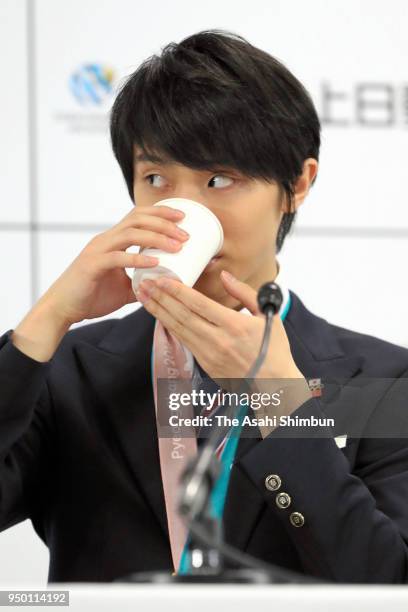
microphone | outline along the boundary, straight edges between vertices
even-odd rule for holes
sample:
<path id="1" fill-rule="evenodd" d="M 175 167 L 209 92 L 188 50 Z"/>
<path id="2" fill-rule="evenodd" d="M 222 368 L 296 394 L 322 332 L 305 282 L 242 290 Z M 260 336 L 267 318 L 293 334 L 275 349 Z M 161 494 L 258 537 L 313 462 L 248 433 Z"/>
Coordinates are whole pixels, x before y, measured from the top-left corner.
<path id="1" fill-rule="evenodd" d="M 261 286 L 258 292 L 257 297 L 258 306 L 263 314 L 267 314 L 268 310 L 272 310 L 273 314 L 276 314 L 279 310 L 281 306 L 283 299 L 282 292 L 280 288 L 274 281 L 268 282 Z"/>
<path id="2" fill-rule="evenodd" d="M 182 479 L 183 488 L 179 503 L 179 509 L 184 516 L 189 517 L 191 523 L 202 512 L 208 500 L 209 494 L 218 474 L 218 462 L 214 456 L 217 438 L 217 432 L 215 428 L 211 434 L 201 453 L 196 460 L 185 472 Z M 283 300 L 282 292 L 280 288 L 275 282 L 271 281 L 262 285 L 257 294 L 257 299 L 260 310 L 265 316 L 265 327 L 260 349 L 257 357 L 246 376 L 238 392 L 242 393 L 247 388 L 246 379 L 255 378 L 265 359 L 268 349 L 273 317 L 279 310 Z"/>
<path id="3" fill-rule="evenodd" d="M 258 291 L 257 298 L 258 305 L 261 311 L 265 316 L 265 324 L 264 333 L 259 353 L 249 372 L 247 373 L 246 378 L 250 379 L 255 378 L 265 359 L 267 354 L 272 326 L 273 316 L 279 312 L 283 299 L 282 292 L 278 284 L 272 281 L 262 285 Z"/>
<path id="4" fill-rule="evenodd" d="M 208 502 L 209 496 L 219 474 L 219 463 L 215 456 L 216 445 L 218 441 L 217 431 L 215 427 L 209 438 L 195 461 L 186 469 L 181 482 L 181 493 L 178 506 L 180 512 L 184 517 L 188 518 L 191 526 L 194 521 L 204 510 Z M 246 379 L 254 379 L 265 359 L 268 349 L 273 317 L 279 310 L 283 300 L 282 292 L 280 288 L 275 282 L 271 281 L 262 285 L 258 291 L 257 299 L 260 310 L 265 316 L 265 325 L 263 337 L 258 355 L 251 367 L 239 389 L 238 394 L 247 390 Z M 236 405 L 228 416 L 235 417 L 237 410 Z"/>

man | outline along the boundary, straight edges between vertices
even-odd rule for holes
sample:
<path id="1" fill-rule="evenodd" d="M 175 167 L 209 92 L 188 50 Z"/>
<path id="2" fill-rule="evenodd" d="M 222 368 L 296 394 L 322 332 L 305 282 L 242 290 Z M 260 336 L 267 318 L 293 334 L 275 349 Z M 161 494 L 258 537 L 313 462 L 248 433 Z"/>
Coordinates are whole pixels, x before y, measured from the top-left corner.
<path id="1" fill-rule="evenodd" d="M 256 304 L 256 292 L 263 283 L 277 278 L 276 255 L 317 174 L 321 127 L 312 101 L 300 82 L 279 62 L 240 37 L 219 31 L 204 31 L 164 48 L 161 56 L 147 59 L 125 83 L 114 103 L 111 116 L 112 144 L 135 208 L 115 226 L 93 238 L 14 330 L 0 337 L 1 422 L 0 523 L 2 530 L 28 517 L 50 550 L 49 581 L 109 581 L 132 572 L 163 569 L 171 572 L 180 568 L 182 539 L 170 509 L 165 485 L 166 468 L 156 430 L 154 387 L 156 331 L 165 329 L 176 346 L 184 346 L 194 357 L 195 365 L 211 378 L 244 378 L 258 353 L 264 324 Z M 370 439 L 364 436 L 365 426 L 377 418 L 377 407 L 389 397 L 389 388 L 362 413 L 361 435 L 344 446 L 337 444 L 331 428 L 322 424 L 311 437 L 287 438 L 287 426 L 278 426 L 253 439 L 241 437 L 234 454 L 222 508 L 226 541 L 257 558 L 306 574 L 338 582 L 407 582 L 408 524 L 408 446 L 405 439 Z M 268 379 L 297 379 L 299 390 L 285 407 L 290 416 L 324 417 L 324 406 L 306 381 L 335 376 L 347 381 L 361 376 L 404 379 L 408 364 L 408 350 L 331 325 L 308 311 L 292 291 L 288 310 L 275 317 L 269 350 L 259 376 Z M 150 267 L 158 262 L 125 251 L 130 245 L 155 246 L 176 253 L 188 238 L 176 226 L 182 217 L 169 208 L 151 206 L 166 197 L 186 197 L 205 204 L 222 222 L 225 238 L 220 258 L 207 267 L 192 289 L 175 282 L 144 283 L 136 299 L 125 267 Z M 144 306 L 121 320 L 106 320 L 68 331 L 72 323 L 104 315 L 140 298 Z"/>

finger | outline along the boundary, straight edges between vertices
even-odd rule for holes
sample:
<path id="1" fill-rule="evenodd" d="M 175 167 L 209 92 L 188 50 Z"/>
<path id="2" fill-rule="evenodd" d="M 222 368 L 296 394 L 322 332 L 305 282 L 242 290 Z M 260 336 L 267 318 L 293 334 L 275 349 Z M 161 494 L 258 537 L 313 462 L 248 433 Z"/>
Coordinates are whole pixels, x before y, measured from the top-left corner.
<path id="1" fill-rule="evenodd" d="M 224 286 L 230 295 L 240 301 L 240 303 L 250 311 L 252 315 L 261 315 L 257 300 L 257 292 L 249 285 L 237 279 L 227 272 L 223 270 L 220 275 Z"/>
<path id="2" fill-rule="evenodd" d="M 165 218 L 174 221 L 179 221 L 184 218 L 185 214 L 184 212 L 178 209 L 163 205 L 164 206 L 145 206 L 135 205 L 119 222 L 112 227 L 116 228 L 119 227 L 123 224 L 126 224 L 129 219 L 133 219 L 141 214 L 148 214 L 149 216 Z"/>
<path id="3" fill-rule="evenodd" d="M 98 271 L 106 272 L 105 271 L 117 268 L 149 268 L 158 265 L 158 258 L 132 253 L 127 253 L 123 251 L 113 251 L 111 252 L 102 254 L 93 258 L 91 265 L 97 267 Z"/>
<path id="4" fill-rule="evenodd" d="M 119 232 L 106 234 L 103 239 L 103 243 L 99 240 L 99 249 L 112 251 L 113 250 L 125 249 L 134 246 L 156 248 L 167 251 L 174 252 L 182 249 L 182 244 L 186 240 L 175 239 L 156 232 L 144 229 L 137 229 L 129 227 Z"/>
<path id="5" fill-rule="evenodd" d="M 147 296 L 149 297 L 143 301 L 143 305 L 148 312 L 158 319 L 169 332 L 173 334 L 194 354 L 202 347 L 203 338 L 209 339 L 210 335 L 209 324 L 192 313 L 185 312 L 184 317 L 180 316 L 181 308 L 180 310 L 181 303 L 179 302 L 173 310 L 169 310 L 169 297 L 167 295 L 166 304 L 158 297 Z M 198 320 L 193 321 L 193 317 Z M 141 294 L 138 292 L 137 297 Z M 142 290 L 141 295 L 144 295 Z M 204 331 L 204 324 L 206 328 Z"/>
<path id="6" fill-rule="evenodd" d="M 217 326 L 229 329 L 232 322 L 236 323 L 235 319 L 239 317 L 238 313 L 216 302 L 194 289 L 189 287 L 177 280 L 165 277 L 162 277 L 156 280 L 157 287 L 169 295 L 181 302 L 191 311 L 195 313 L 200 317 Z"/>
<path id="7" fill-rule="evenodd" d="M 176 220 L 171 220 L 156 216 L 145 214 L 140 214 L 130 218 L 119 226 L 115 228 L 115 233 L 118 231 L 122 231 L 126 228 L 137 228 L 149 230 L 178 239 L 188 238 L 189 236 L 185 231 L 178 226 Z"/>
<path id="8" fill-rule="evenodd" d="M 188 329 L 197 336 L 202 339 L 207 339 L 212 327 L 216 329 L 215 325 L 188 308 L 185 304 L 158 287 L 157 283 L 158 279 L 154 281 L 150 280 L 143 280 L 140 286 L 143 292 L 147 288 L 149 290 L 149 296 L 153 298 L 156 302 L 168 312 L 174 320 L 174 324 Z"/>

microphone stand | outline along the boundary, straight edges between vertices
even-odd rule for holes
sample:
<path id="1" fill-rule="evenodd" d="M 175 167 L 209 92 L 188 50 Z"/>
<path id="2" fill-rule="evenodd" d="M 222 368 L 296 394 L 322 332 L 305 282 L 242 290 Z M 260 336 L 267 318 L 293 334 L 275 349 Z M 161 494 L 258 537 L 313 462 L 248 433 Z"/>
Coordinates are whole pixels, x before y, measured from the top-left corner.
<path id="1" fill-rule="evenodd" d="M 211 502 L 211 492 L 220 473 L 221 466 L 215 454 L 218 438 L 217 428 L 213 428 L 208 440 L 198 455 L 187 467 L 181 478 L 179 502 L 179 512 L 188 521 L 189 531 L 188 549 L 191 569 L 189 574 L 179 574 L 173 575 L 167 572 L 149 572 L 133 573 L 113 582 L 153 583 L 157 584 L 170 583 L 250 583 L 254 584 L 289 583 L 315 583 L 322 582 L 314 578 L 264 562 L 238 550 L 224 542 L 222 524 L 212 513 Z M 254 379 L 265 359 L 268 349 L 274 314 L 279 311 L 282 301 L 282 293 L 277 283 L 269 282 L 263 285 L 258 292 L 257 299 L 260 310 L 265 316 L 265 329 L 259 353 L 238 392 L 238 397 L 246 387 L 246 379 Z M 239 566 L 239 569 L 224 569 L 224 558 Z M 236 405 L 231 412 L 234 417 Z"/>

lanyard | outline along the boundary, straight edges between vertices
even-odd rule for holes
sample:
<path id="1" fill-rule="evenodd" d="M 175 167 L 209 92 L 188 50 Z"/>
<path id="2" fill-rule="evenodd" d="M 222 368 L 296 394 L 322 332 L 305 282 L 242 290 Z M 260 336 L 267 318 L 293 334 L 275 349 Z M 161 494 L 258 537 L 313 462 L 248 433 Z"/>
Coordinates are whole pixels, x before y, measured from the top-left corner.
<path id="1" fill-rule="evenodd" d="M 236 452 L 242 427 L 242 423 L 248 409 L 248 405 L 241 402 L 237 417 L 239 424 L 233 427 L 225 445 L 220 458 L 221 466 L 221 470 L 210 497 L 211 513 L 217 520 L 221 521 L 222 519 L 230 476 L 230 471 L 232 467 Z M 190 573 L 191 567 L 189 549 L 190 535 L 188 537 L 184 547 L 180 563 L 178 574 L 183 575 Z M 280 315 L 282 322 L 285 319 L 290 308 L 291 302 L 289 291 L 282 305 Z"/>

